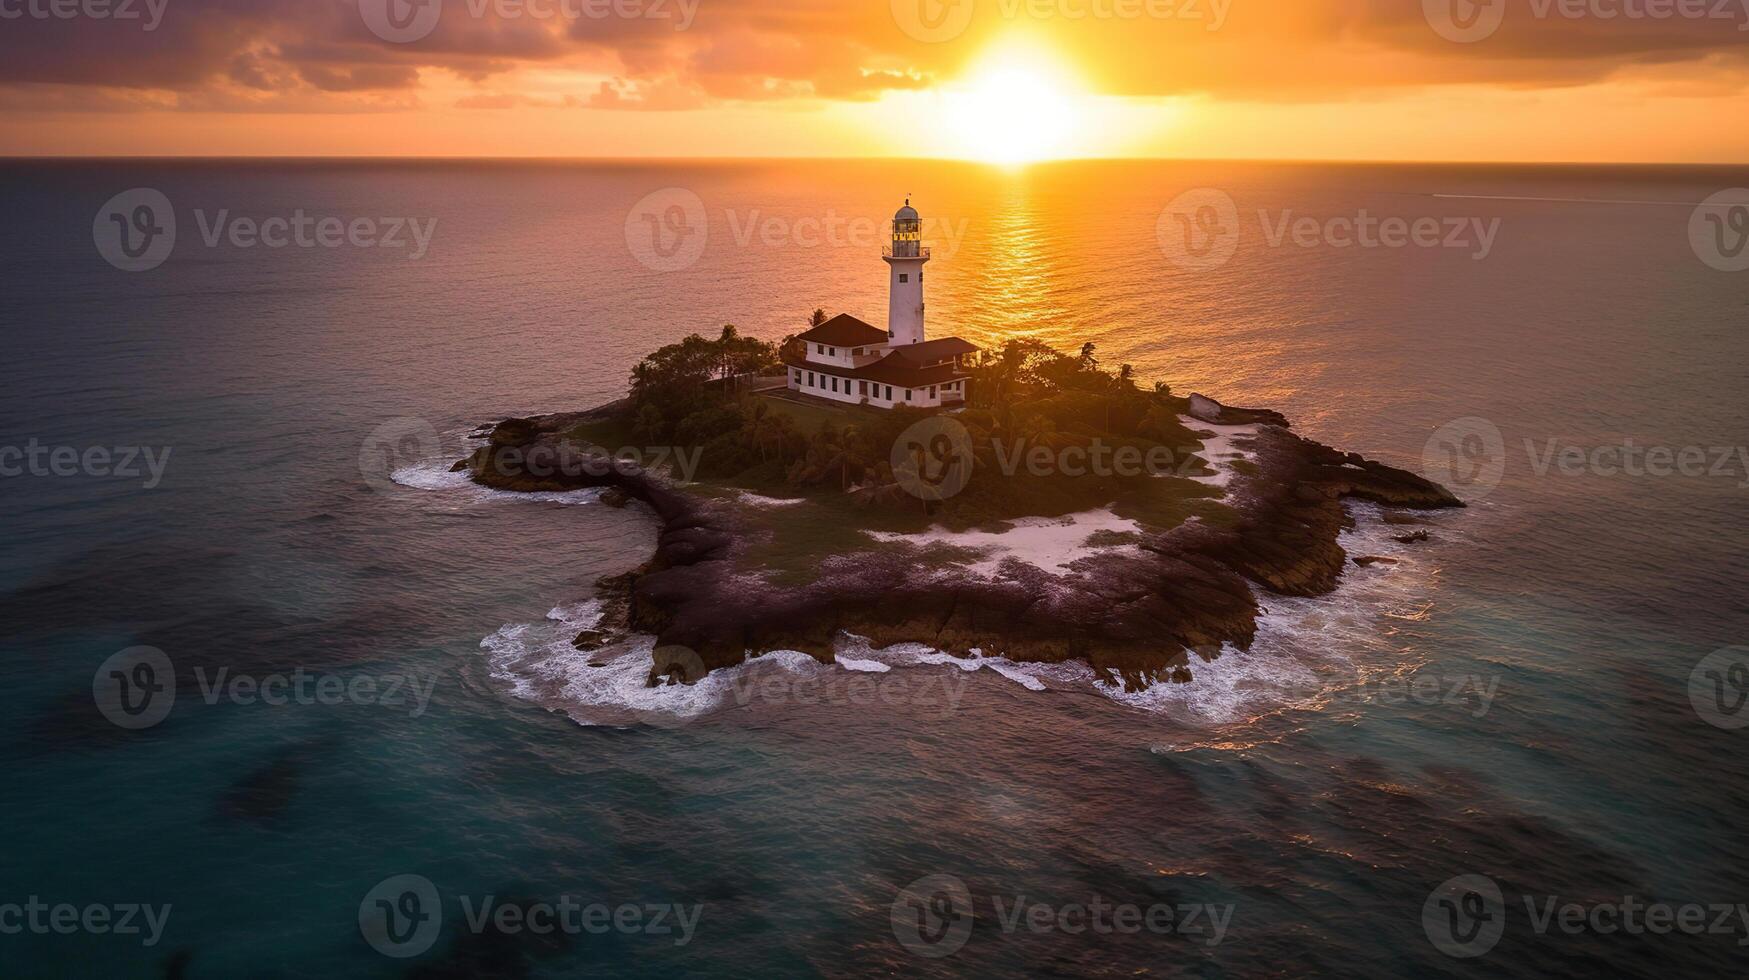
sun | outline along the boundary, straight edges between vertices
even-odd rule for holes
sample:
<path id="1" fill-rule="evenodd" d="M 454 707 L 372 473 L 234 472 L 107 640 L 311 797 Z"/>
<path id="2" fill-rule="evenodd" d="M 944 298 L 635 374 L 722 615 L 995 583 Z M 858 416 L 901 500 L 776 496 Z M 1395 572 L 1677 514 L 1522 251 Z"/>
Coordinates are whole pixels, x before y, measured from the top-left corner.
<path id="1" fill-rule="evenodd" d="M 1032 52 L 1004 52 L 982 62 L 964 81 L 943 88 L 944 123 L 958 156 L 995 163 L 1017 164 L 1069 155 L 1075 150 L 1078 125 L 1076 105 L 1085 96 L 1069 75 L 1047 58 Z"/>

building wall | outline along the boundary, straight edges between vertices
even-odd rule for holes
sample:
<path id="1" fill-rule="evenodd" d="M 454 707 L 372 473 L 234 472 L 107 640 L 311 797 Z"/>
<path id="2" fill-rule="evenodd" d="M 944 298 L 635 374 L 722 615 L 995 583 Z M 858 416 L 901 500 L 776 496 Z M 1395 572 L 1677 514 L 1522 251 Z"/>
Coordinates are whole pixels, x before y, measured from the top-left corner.
<path id="1" fill-rule="evenodd" d="M 946 390 L 946 386 L 937 386 L 932 396 L 928 387 L 911 389 L 909 400 L 903 387 L 869 384 L 869 395 L 862 395 L 862 382 L 851 379 L 838 379 L 838 391 L 832 388 L 832 377 L 819 372 L 810 372 L 805 368 L 790 367 L 789 371 L 788 388 L 802 393 L 851 404 L 861 404 L 866 400 L 867 404 L 881 408 L 891 408 L 897 405 L 925 408 L 939 407 L 944 404 L 956 404 L 964 400 L 966 381 L 958 381 L 959 389 L 952 391 Z M 809 385 L 811 373 L 813 385 Z"/>
<path id="2" fill-rule="evenodd" d="M 852 348 L 838 347 L 809 343 L 804 357 L 812 361 L 846 367 L 859 367 L 875 362 L 887 353 L 888 346 Z M 854 355 L 853 350 L 861 350 L 865 352 L 860 356 Z"/>
<path id="3" fill-rule="evenodd" d="M 888 330 L 891 346 L 903 346 L 923 342 L 925 338 L 924 323 L 924 297 L 923 282 L 925 258 L 912 259 L 887 257 L 890 271 Z"/>

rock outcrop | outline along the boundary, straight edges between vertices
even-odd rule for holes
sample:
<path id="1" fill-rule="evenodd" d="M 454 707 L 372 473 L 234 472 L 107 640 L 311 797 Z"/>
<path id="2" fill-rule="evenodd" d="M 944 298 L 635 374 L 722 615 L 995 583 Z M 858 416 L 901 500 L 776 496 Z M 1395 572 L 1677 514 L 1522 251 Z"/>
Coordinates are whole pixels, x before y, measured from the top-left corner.
<path id="1" fill-rule="evenodd" d="M 1393 508 L 1428 509 L 1464 506 L 1446 489 L 1419 476 L 1306 440 L 1289 431 L 1276 412 L 1229 408 L 1205 399 L 1203 422 L 1261 425 L 1250 445 L 1254 466 L 1233 474 L 1227 502 L 1234 517 L 1218 524 L 1198 519 L 1143 539 L 1137 547 L 1094 553 L 1059 575 L 1011 564 L 995 579 L 883 549 L 821 557 L 817 576 L 806 585 L 776 584 L 747 557 L 750 524 L 735 504 L 686 492 L 641 469 L 570 448 L 558 435 L 583 415 L 508 420 L 462 465 L 482 484 L 505 490 L 534 491 L 605 487 L 649 505 L 661 524 L 654 555 L 644 568 L 603 585 L 622 606 L 625 627 L 656 635 L 670 661 L 680 649 L 692 667 L 656 665 L 651 681 L 735 665 L 751 654 L 778 649 L 800 650 L 829 663 L 841 631 L 867 637 L 877 645 L 916 641 L 959 655 L 972 650 L 1033 662 L 1084 661 L 1107 680 L 1135 689 L 1162 679 L 1189 680 L 1190 654 L 1212 660 L 1225 644 L 1247 649 L 1257 633 L 1257 592 L 1311 597 L 1334 590 L 1348 562 L 1337 536 L 1351 522 L 1342 500 L 1353 497 Z"/>

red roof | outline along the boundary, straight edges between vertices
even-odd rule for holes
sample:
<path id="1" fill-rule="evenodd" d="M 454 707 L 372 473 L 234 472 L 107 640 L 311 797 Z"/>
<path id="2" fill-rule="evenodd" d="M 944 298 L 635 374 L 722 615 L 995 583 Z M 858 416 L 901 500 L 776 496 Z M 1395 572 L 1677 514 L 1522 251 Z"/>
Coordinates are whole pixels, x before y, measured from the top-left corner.
<path id="1" fill-rule="evenodd" d="M 979 348 L 975 345 L 958 337 L 948 337 L 916 344 L 894 347 L 892 351 L 917 365 L 930 365 L 953 359 L 965 354 L 978 352 Z"/>
<path id="2" fill-rule="evenodd" d="M 970 373 L 950 363 L 945 363 L 927 367 L 919 367 L 890 354 L 875 363 L 856 368 L 786 358 L 786 363 L 792 367 L 843 378 L 861 380 L 907 388 L 921 388 L 970 377 Z"/>
<path id="3" fill-rule="evenodd" d="M 887 333 L 848 314 L 839 314 L 821 325 L 799 335 L 797 339 L 809 343 L 822 344 L 837 347 L 860 347 L 885 345 L 889 340 Z"/>

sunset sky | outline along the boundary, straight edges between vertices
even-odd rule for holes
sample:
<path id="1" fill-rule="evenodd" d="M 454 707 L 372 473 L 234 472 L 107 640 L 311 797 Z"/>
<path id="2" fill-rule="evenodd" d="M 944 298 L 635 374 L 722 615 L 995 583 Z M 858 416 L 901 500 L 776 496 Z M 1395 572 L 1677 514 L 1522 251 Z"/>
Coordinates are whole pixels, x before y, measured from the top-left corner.
<path id="1" fill-rule="evenodd" d="M 1749 158 L 1749 0 L 947 0 L 243 0 L 0 0 L 0 155 L 710 156 L 929 156 L 1001 161 L 1104 156 L 1327 159 L 1739 162 Z M 133 19 L 98 18 L 124 6 Z"/>

